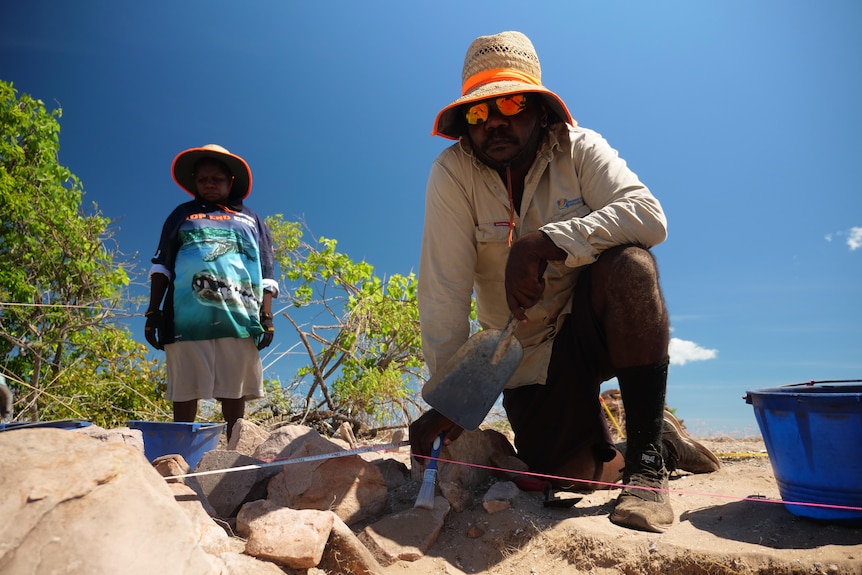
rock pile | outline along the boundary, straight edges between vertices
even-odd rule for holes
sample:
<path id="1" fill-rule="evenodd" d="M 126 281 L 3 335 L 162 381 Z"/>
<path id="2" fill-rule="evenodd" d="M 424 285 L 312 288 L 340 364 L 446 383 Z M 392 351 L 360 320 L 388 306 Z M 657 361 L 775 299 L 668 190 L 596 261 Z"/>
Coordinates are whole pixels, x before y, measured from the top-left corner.
<path id="1" fill-rule="evenodd" d="M 180 455 L 163 456 L 151 463 L 146 460 L 139 430 L 106 430 L 93 426 L 75 430 L 40 428 L 0 432 L 0 573 L 87 573 L 245 575 L 296 573 L 306 575 L 324 573 L 376 574 L 392 562 L 417 560 L 434 544 L 449 510 L 465 507 L 471 501 L 470 488 L 488 479 L 489 471 L 463 466 L 440 466 L 439 485 L 444 497 L 437 496 L 433 510 L 392 507 L 391 492 L 403 486 L 415 485 L 414 498 L 422 470 L 406 451 L 375 452 L 254 468 L 256 463 L 340 452 L 356 443 L 326 438 L 304 426 L 286 426 L 270 432 L 240 419 L 226 448 L 206 453 L 193 473 L 216 472 L 195 476 Z M 510 443 L 496 431 L 468 432 L 452 446 L 460 450 L 450 458 L 490 466 L 513 455 Z M 231 472 L 234 467 L 252 468 Z"/>

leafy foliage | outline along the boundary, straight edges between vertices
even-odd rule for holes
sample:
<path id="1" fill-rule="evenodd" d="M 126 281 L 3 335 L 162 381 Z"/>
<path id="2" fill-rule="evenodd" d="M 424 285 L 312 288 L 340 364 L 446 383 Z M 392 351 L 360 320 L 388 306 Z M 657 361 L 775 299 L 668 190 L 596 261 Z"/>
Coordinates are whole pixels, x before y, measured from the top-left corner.
<path id="1" fill-rule="evenodd" d="M 134 267 L 125 264 L 111 244 L 110 221 L 94 206 L 83 210 L 84 191 L 80 180 L 58 161 L 61 110 L 47 111 L 41 101 L 17 93 L 10 83 L 0 82 L 0 214 L 0 256 L 5 264 L 0 269 L 0 369 L 16 396 L 16 420 L 86 419 L 107 427 L 121 425 L 126 419 L 169 420 L 170 410 L 162 395 L 165 387 L 163 362 L 147 357 L 147 346 L 136 342 L 122 322 L 136 302 L 127 293 Z M 295 330 L 300 342 L 289 351 L 274 355 L 273 363 L 300 348 L 308 361 L 287 385 L 278 380 L 266 380 L 266 399 L 251 403 L 249 415 L 257 419 L 276 415 L 327 430 L 348 421 L 357 433 L 370 426 L 403 425 L 419 410 L 416 388 L 424 376 L 414 275 L 395 275 L 383 280 L 374 275 L 374 267 L 364 261 L 356 262 L 337 250 L 337 241 L 327 238 L 305 239 L 300 222 L 286 222 L 279 214 L 268 219 L 281 272 L 283 315 Z M 212 405 L 204 404 L 201 416 L 214 416 Z"/>
<path id="2" fill-rule="evenodd" d="M 325 422 L 329 427 L 348 421 L 357 433 L 362 426 L 379 426 L 404 424 L 418 411 L 416 383 L 422 379 L 424 362 L 421 349 L 415 275 L 394 275 L 385 280 L 375 277 L 373 266 L 363 261 L 355 262 L 346 255 L 337 251 L 337 241 L 325 238 L 304 240 L 302 225 L 297 222 L 285 222 L 280 214 L 266 219 L 272 234 L 284 288 L 280 297 L 289 304 L 281 312 L 295 329 L 308 360 L 308 365 L 298 370 L 294 380 L 288 387 L 296 396 L 302 390 L 304 397 L 292 403 L 302 407 L 296 418 L 305 423 Z"/>
<path id="3" fill-rule="evenodd" d="M 80 181 L 70 170 L 58 163 L 60 109 L 48 113 L 43 103 L 25 94 L 18 97 L 12 84 L 0 81 L 0 236 L 0 311 L 0 369 L 15 393 L 17 418 L 32 420 L 66 418 L 85 418 L 109 427 L 130 418 L 151 418 L 166 411 L 157 388 L 162 378 L 156 362 L 146 358 L 146 347 L 136 342 L 118 320 L 126 315 L 121 306 L 130 301 L 126 293 L 130 281 L 126 268 L 116 261 L 117 252 L 110 249 L 109 219 L 101 215 L 94 204 L 89 214 L 82 209 L 84 191 Z"/>

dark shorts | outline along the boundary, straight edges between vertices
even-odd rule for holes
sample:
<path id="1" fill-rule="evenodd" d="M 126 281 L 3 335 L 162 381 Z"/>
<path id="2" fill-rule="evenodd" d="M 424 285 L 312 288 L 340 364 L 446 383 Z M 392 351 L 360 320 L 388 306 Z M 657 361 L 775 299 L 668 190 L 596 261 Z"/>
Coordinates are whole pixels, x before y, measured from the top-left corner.
<path id="1" fill-rule="evenodd" d="M 601 471 L 599 463 L 610 461 L 615 455 L 613 444 L 602 410 L 599 398 L 601 384 L 614 376 L 603 328 L 593 313 L 591 302 L 591 271 L 588 266 L 580 274 L 573 294 L 572 311 L 554 340 L 546 385 L 529 385 L 503 391 L 503 404 L 515 435 L 515 445 L 519 456 L 533 471 L 570 477 L 575 469 L 595 469 L 595 473 L 581 472 L 578 477 L 586 479 L 597 478 Z"/>

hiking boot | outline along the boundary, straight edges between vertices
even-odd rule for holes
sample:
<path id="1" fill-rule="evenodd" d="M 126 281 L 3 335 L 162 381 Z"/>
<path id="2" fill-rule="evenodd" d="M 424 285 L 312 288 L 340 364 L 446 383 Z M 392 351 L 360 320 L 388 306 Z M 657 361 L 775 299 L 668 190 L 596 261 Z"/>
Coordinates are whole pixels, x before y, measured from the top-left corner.
<path id="1" fill-rule="evenodd" d="M 716 471 L 720 468 L 720 463 L 716 456 L 707 448 L 692 438 L 683 428 L 681 423 L 669 411 L 665 411 L 662 437 L 662 441 L 666 450 L 666 463 L 668 471 L 681 470 L 693 473 L 708 473 Z"/>
<path id="2" fill-rule="evenodd" d="M 641 454 L 639 459 L 633 462 L 631 471 L 628 460 L 623 480 L 624 486 L 617 500 L 615 507 L 610 516 L 610 521 L 620 526 L 638 530 L 662 533 L 673 524 L 674 515 L 667 491 L 668 487 L 668 474 L 658 449 L 651 446 Z"/>

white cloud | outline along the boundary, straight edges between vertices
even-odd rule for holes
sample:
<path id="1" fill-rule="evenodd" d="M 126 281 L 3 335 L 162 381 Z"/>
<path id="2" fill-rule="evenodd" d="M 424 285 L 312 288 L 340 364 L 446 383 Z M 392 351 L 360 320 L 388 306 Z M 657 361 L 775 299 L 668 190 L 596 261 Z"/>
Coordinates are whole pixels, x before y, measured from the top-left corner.
<path id="1" fill-rule="evenodd" d="M 849 232 L 847 240 L 847 244 L 850 248 L 852 252 L 862 247 L 862 227 L 854 227 L 849 230 Z"/>
<path id="2" fill-rule="evenodd" d="M 673 365 L 682 365 L 692 361 L 703 361 L 716 358 L 718 354 L 718 350 L 704 348 L 693 342 L 676 338 L 671 338 L 669 347 L 670 363 Z"/>
<path id="3" fill-rule="evenodd" d="M 847 236 L 846 243 L 852 252 L 862 247 L 862 227 L 852 227 L 848 230 L 827 233 L 824 238 L 828 243 L 843 236 Z"/>

